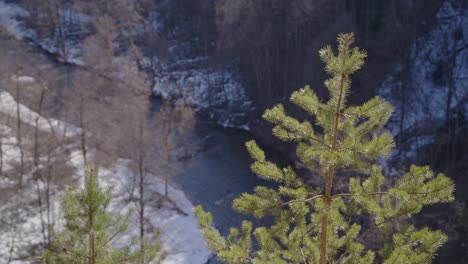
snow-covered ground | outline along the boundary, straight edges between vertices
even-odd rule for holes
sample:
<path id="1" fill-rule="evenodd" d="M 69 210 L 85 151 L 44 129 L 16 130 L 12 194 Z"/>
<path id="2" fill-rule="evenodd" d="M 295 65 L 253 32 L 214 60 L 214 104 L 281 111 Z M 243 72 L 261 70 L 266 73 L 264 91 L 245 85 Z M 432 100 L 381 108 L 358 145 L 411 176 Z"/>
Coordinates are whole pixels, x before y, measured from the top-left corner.
<path id="1" fill-rule="evenodd" d="M 43 242 L 41 223 L 41 216 L 39 211 L 35 184 L 30 173 L 25 175 L 23 189 L 8 197 L 1 197 L 0 210 L 1 219 L 0 226 L 0 263 L 31 263 L 30 255 L 40 253 L 39 245 Z M 177 206 L 181 210 L 174 210 L 169 206 L 164 206 L 160 208 L 151 205 L 151 197 L 148 197 L 147 217 L 152 226 L 162 230 L 161 240 L 165 257 L 162 264 L 205 263 L 212 254 L 205 246 L 201 233 L 197 226 L 197 221 L 192 212 L 192 205 L 183 192 L 169 185 L 169 197 Z M 132 202 L 127 202 L 130 191 L 129 187 L 133 181 L 133 173 L 129 167 L 129 160 L 118 159 L 112 166 L 100 170 L 100 183 L 114 185 L 114 200 L 111 208 L 114 213 L 120 213 L 124 209 L 134 207 Z M 0 128 L 2 133 L 3 171 L 8 170 L 12 165 L 19 160 L 19 151 L 13 130 L 2 124 Z M 62 223 L 60 219 L 60 199 L 64 190 L 52 185 L 51 210 L 51 222 L 60 227 Z M 73 147 L 77 142 L 73 142 L 67 147 L 70 151 L 70 165 L 76 168 L 75 180 L 79 182 L 84 163 L 80 151 Z M 11 117 L 16 117 L 16 103 L 11 95 L 2 91 L 0 95 L 0 112 Z M 164 182 L 153 175 L 146 175 L 146 193 L 149 195 L 163 192 Z M 48 131 L 52 128 L 59 132 L 66 124 L 60 121 L 45 122 L 46 118 L 39 116 L 41 129 Z M 21 118 L 24 123 L 31 124 L 38 114 L 21 104 Z M 1 189 L 15 188 L 17 183 L 5 177 L 1 177 L 0 182 Z M 135 218 L 129 234 L 138 234 L 138 226 Z M 39 180 L 39 188 L 43 191 L 45 187 Z M 69 130 L 76 133 L 77 128 Z M 36 247 L 37 251 L 31 251 Z"/>
<path id="2" fill-rule="evenodd" d="M 176 189 L 170 186 L 169 191 L 169 198 L 176 203 L 178 208 L 176 210 L 168 203 L 161 208 L 157 208 L 155 199 L 151 200 L 151 196 L 157 193 L 161 194 L 164 193 L 164 181 L 152 175 L 146 175 L 146 185 L 145 190 L 147 202 L 146 217 L 151 225 L 162 230 L 161 238 L 163 253 L 167 255 L 162 263 L 169 264 L 191 263 L 195 264 L 204 263 L 211 257 L 212 253 L 206 248 L 202 237 L 200 231 L 197 227 L 197 221 L 192 212 L 193 206 L 182 191 Z M 101 181 L 114 186 L 116 197 L 111 206 L 115 212 L 121 212 L 135 206 L 127 201 L 130 195 L 132 183 L 132 177 L 128 177 L 134 173 L 128 167 L 128 160 L 121 159 L 109 168 L 100 170 L 100 177 Z M 138 237 L 138 219 L 134 216 L 131 233 L 133 236 Z"/>
<path id="3" fill-rule="evenodd" d="M 4 28 L 18 39 L 21 39 L 31 32 L 28 32 L 23 29 L 18 21 L 18 18 L 28 17 L 28 13 L 23 9 L 17 5 L 3 2 L 5 1 L 0 1 L 0 23 Z"/>
<path id="4" fill-rule="evenodd" d="M 169 197 L 177 206 L 181 210 L 175 211 L 168 205 L 158 208 L 149 206 L 146 210 L 148 220 L 153 227 L 161 229 L 162 233 L 160 239 L 162 243 L 165 264 L 204 263 L 213 255 L 206 247 L 197 226 L 197 221 L 192 212 L 192 205 L 183 192 L 169 185 Z M 0 226 L 0 263 L 30 263 L 30 255 L 34 253 L 31 249 L 37 247 L 43 241 L 40 215 L 37 203 L 36 185 L 31 175 L 27 173 L 21 193 L 16 193 L 1 203 L 0 208 L 1 221 Z M 134 207 L 132 202 L 128 202 L 130 192 L 128 188 L 133 180 L 133 174 L 128 166 L 129 161 L 121 159 L 107 168 L 100 168 L 100 175 L 101 183 L 115 185 L 114 193 L 115 199 L 112 205 L 112 210 L 117 213 L 124 208 Z M 24 28 L 20 21 L 28 16 L 27 12 L 18 5 L 0 1 L 0 24 L 18 39 L 32 39 L 44 49 L 52 53 L 57 53 L 56 49 L 49 39 L 39 39 L 33 30 Z M 68 127 L 65 135 L 69 137 L 79 133 L 79 129 L 70 124 L 66 124 L 58 120 L 48 119 L 42 117 L 24 105 L 20 105 L 21 116 L 22 122 L 33 126 L 37 117 L 39 121 L 39 128 L 44 131 L 53 130 L 58 133 L 62 132 L 64 127 Z M 10 163 L 17 163 L 20 155 L 14 132 L 8 126 L 1 126 L 3 137 L 2 145 L 3 157 L 3 169 L 7 170 L 11 167 Z M 0 113 L 16 118 L 16 103 L 14 99 L 8 92 L 0 91 Z M 60 227 L 60 198 L 64 191 L 52 185 L 52 222 Z M 77 180 L 83 168 L 82 154 L 75 148 L 76 142 L 69 144 L 70 152 L 70 164 L 78 171 Z M 162 193 L 164 182 L 153 175 L 146 175 L 146 182 L 147 194 Z M 25 85 L 31 85 L 36 80 L 27 76 L 12 76 L 13 81 L 21 82 Z M 0 178 L 0 186 L 5 189 L 9 187 L 16 188 L 17 181 L 12 181 L 7 178 Z M 73 48 L 67 61 L 80 64 L 78 48 Z M 133 218 L 134 222 L 129 233 L 134 235 L 138 234 L 138 226 Z M 45 187 L 39 181 L 39 187 L 42 191 Z"/>
<path id="5" fill-rule="evenodd" d="M 61 134 L 65 133 L 64 136 L 69 137 L 76 135 L 80 132 L 80 128 L 74 126 L 55 119 L 47 119 L 39 115 L 24 105 L 20 104 L 19 108 L 22 122 L 23 122 L 31 126 L 35 126 L 35 121 L 38 117 L 38 127 L 40 130 L 49 132 L 53 129 L 54 133 Z M 9 93 L 4 91 L 0 91 L 0 113 L 8 115 L 16 119 L 16 110 L 17 104 L 13 97 Z M 27 77 L 26 75 L 21 77 Z"/>
<path id="6" fill-rule="evenodd" d="M 199 69 L 177 70 L 170 70 L 160 74 L 155 79 L 155 84 L 152 89 L 154 93 L 164 98 L 181 97 L 188 103 L 200 111 L 207 114 L 209 118 L 216 121 L 224 127 L 231 127 L 240 128 L 248 130 L 247 118 L 246 116 L 253 108 L 252 103 L 248 98 L 245 93 L 244 87 L 241 86 L 237 76 L 228 68 L 221 70 Z"/>
<path id="7" fill-rule="evenodd" d="M 17 187 L 17 181 L 4 176 L 0 178 L 0 187 L 7 195 L 1 197 L 0 208 L 0 263 L 31 263 L 28 261 L 21 260 L 30 257 L 32 248 L 41 244 L 43 240 L 41 223 L 42 223 L 37 200 L 36 184 L 32 179 L 31 173 L 24 174 L 23 189 L 14 191 Z M 19 161 L 20 153 L 18 143 L 13 130 L 4 124 L 1 124 L 2 143 L 1 147 L 2 157 L 2 169 L 3 173 L 8 172 Z M 24 105 L 20 105 L 21 121 L 26 124 L 33 125 L 36 117 L 39 117 L 39 129 L 46 131 L 53 129 L 58 132 L 63 131 L 64 123 L 57 120 L 51 120 L 47 123 L 45 118 L 41 117 Z M 16 119 L 16 102 L 10 94 L 0 90 L 0 112 L 5 115 L 10 117 Z M 53 185 L 52 187 L 51 207 L 52 223 L 59 223 L 59 193 Z M 43 183 L 38 181 L 39 187 L 42 191 L 46 188 Z M 25 159 L 30 161 L 31 157 L 25 154 Z M 29 79 L 23 76 L 24 80 Z"/>
<path id="8" fill-rule="evenodd" d="M 406 157 L 414 157 L 418 148 L 432 141 L 430 129 L 426 129 L 422 125 L 434 129 L 443 125 L 448 95 L 449 75 L 452 77 L 451 84 L 453 88 L 452 99 L 450 106 L 452 109 L 459 108 L 468 117 L 468 46 L 468 9 L 461 5 L 462 1 L 452 0 L 445 0 L 436 16 L 436 21 L 429 32 L 420 38 L 412 45 L 407 65 L 400 64 L 395 66 L 393 71 L 384 82 L 379 90 L 381 96 L 396 106 L 396 112 L 392 117 L 388 126 L 394 136 L 415 129 L 424 130 L 427 134 L 411 139 L 411 145 L 405 152 Z M 399 131 L 401 105 L 402 87 L 406 92 L 405 115 L 403 123 L 403 130 Z M 450 62 L 450 58 L 455 54 L 455 59 Z"/>

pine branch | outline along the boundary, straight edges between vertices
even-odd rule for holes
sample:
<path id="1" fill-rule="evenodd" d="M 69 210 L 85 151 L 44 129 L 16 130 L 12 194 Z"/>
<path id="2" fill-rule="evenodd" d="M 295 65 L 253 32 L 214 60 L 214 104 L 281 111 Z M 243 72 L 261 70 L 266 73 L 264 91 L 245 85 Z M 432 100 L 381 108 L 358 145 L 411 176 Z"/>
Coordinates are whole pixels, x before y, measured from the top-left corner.
<path id="1" fill-rule="evenodd" d="M 221 260 L 231 264 L 250 263 L 262 264 L 271 263 L 321 263 L 334 262 L 352 264 L 373 263 L 377 254 L 388 264 L 395 260 L 401 264 L 398 254 L 403 254 L 408 263 L 428 263 L 438 247 L 444 243 L 447 238 L 440 232 L 425 230 L 404 229 L 405 234 L 395 233 L 393 243 L 385 243 L 383 249 L 375 252 L 366 248 L 363 240 L 376 229 L 396 219 L 400 221 L 417 213 L 427 204 L 452 201 L 454 189 L 453 181 L 440 173 L 436 178 L 428 167 L 412 167 L 394 186 L 385 191 L 381 189 L 385 179 L 380 166 L 374 165 L 377 159 L 390 154 L 395 144 L 390 133 L 380 132 L 392 113 L 394 108 L 378 96 L 359 106 L 346 107 L 346 99 L 351 82 L 349 77 L 363 65 L 366 52 L 351 47 L 353 34 L 339 34 L 338 39 L 338 52 L 336 56 L 330 46 L 321 49 L 319 53 L 331 77 L 324 82 L 329 92 L 328 103 L 321 103 L 316 95 L 308 86 L 292 94 L 290 100 L 315 118 L 317 125 L 321 127 L 321 132 L 316 135 L 309 121 L 300 122 L 286 114 L 281 104 L 265 111 L 263 118 L 274 124 L 273 133 L 279 140 L 297 143 L 296 153 L 300 161 L 311 170 L 319 169 L 326 179 L 324 189 L 311 194 L 312 188 L 303 182 L 290 167 L 282 169 L 273 162 L 266 160 L 264 152 L 252 141 L 247 142 L 246 146 L 254 161 L 251 168 L 254 173 L 279 185 L 278 190 L 265 187 L 257 187 L 253 194 L 245 193 L 233 202 L 233 208 L 243 213 L 249 213 L 260 219 L 268 214 L 274 216 L 275 224 L 270 227 L 257 227 L 253 233 L 259 245 L 259 250 L 251 251 L 251 223 L 242 227 L 242 236 L 237 228 L 231 230 L 226 240 L 212 226 L 212 217 L 198 206 L 195 211 L 209 247 L 216 251 Z M 349 180 L 349 193 L 332 194 L 335 170 L 348 169 L 363 171 L 369 176 L 362 182 L 357 177 Z M 355 217 L 364 213 L 373 219 L 372 226 L 361 232 L 361 226 Z M 407 245 L 408 239 L 422 242 L 421 250 L 413 253 Z M 344 197 L 352 198 L 345 202 Z"/>

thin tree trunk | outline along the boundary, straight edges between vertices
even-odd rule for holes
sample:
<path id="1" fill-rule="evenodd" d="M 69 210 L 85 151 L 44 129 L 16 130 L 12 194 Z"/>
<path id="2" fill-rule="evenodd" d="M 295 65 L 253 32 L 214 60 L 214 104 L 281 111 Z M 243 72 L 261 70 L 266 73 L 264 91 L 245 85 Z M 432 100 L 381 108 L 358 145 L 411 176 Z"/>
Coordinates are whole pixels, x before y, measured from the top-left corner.
<path id="1" fill-rule="evenodd" d="M 283 92 L 281 95 L 283 98 L 288 92 L 288 85 L 290 85 L 288 82 L 289 63 L 289 41 L 286 33 L 285 35 L 285 45 L 286 49 L 285 54 L 285 66 L 283 70 L 284 74 L 283 80 L 284 82 Z"/>
<path id="2" fill-rule="evenodd" d="M 38 179 L 35 180 L 36 190 L 38 197 L 39 213 L 41 225 L 41 231 L 43 238 L 43 247 L 46 248 L 47 242 L 46 228 L 46 224 L 44 220 L 43 213 L 43 209 L 41 193 Z"/>
<path id="3" fill-rule="evenodd" d="M 93 213 L 89 207 L 88 209 L 88 255 L 88 264 L 96 264 L 95 241 L 93 227 Z"/>
<path id="4" fill-rule="evenodd" d="M 144 237 L 145 233 L 144 226 L 145 209 L 144 192 L 144 183 L 145 185 L 144 178 L 144 150 L 143 152 L 144 145 L 144 141 L 143 118 L 142 120 L 139 127 L 140 146 L 138 158 L 139 185 L 139 203 L 140 225 L 140 249 L 143 254 L 144 248 Z"/>
<path id="5" fill-rule="evenodd" d="M 454 88 L 453 79 L 453 72 L 455 67 L 457 51 L 456 50 L 457 41 L 453 41 L 452 52 L 453 52 L 449 58 L 448 65 L 448 87 L 446 103 L 446 109 L 445 118 L 447 130 L 447 139 L 448 137 L 446 156 L 446 161 L 449 163 L 453 163 L 454 157 L 452 154 L 454 152 L 452 148 L 452 141 L 454 140 L 453 129 L 452 112 L 451 106 L 453 98 L 453 93 Z"/>
<path id="6" fill-rule="evenodd" d="M 13 228 L 15 229 L 10 232 L 11 236 L 11 240 L 10 245 L 9 254 L 7 262 L 8 264 L 11 263 L 13 259 L 13 255 L 15 247 L 15 239 L 17 234 L 16 231 L 16 227 Z"/>
<path id="7" fill-rule="evenodd" d="M 139 200 L 140 228 L 140 251 L 142 255 L 141 263 L 143 264 L 145 261 L 145 253 L 144 255 L 145 247 L 144 239 L 145 235 L 145 211 L 144 190 L 144 177 L 143 156 L 144 155 L 140 154 L 138 163 L 139 169 L 140 182 L 139 183 L 139 189 L 140 195 Z"/>
<path id="8" fill-rule="evenodd" d="M 38 114 L 35 119 L 34 132 L 34 147 L 33 152 L 34 158 L 33 156 L 34 168 L 35 170 L 33 174 L 33 178 L 35 182 L 38 199 L 39 210 L 41 226 L 41 230 L 43 238 L 43 243 L 44 249 L 47 245 L 46 224 L 43 215 L 43 203 L 40 189 L 39 180 L 40 180 L 39 163 L 40 156 L 39 151 L 39 127 L 38 129 L 39 119 L 42 111 L 42 107 L 45 94 L 47 90 L 41 88 L 41 90 L 37 114 Z"/>
<path id="9" fill-rule="evenodd" d="M 267 98 L 272 98 L 273 93 L 272 90 L 271 82 L 272 74 L 272 67 L 271 56 L 270 57 L 271 48 L 269 47 L 267 47 L 263 49 L 264 53 L 263 53 L 265 61 L 264 65 L 262 66 L 264 67 L 266 71 L 265 76 L 266 74 L 266 88 L 265 86 L 266 93 L 263 95 Z"/>
<path id="10" fill-rule="evenodd" d="M 50 179 L 51 175 L 50 168 L 49 168 L 47 173 L 46 184 L 46 204 L 47 222 L 47 226 L 51 225 L 50 212 Z M 50 249 L 50 232 L 47 232 L 47 236 L 46 249 Z"/>
<path id="11" fill-rule="evenodd" d="M 172 105 L 169 105 L 169 112 L 168 123 L 165 137 L 165 141 L 166 161 L 166 165 L 165 186 L 165 190 L 164 194 L 165 198 L 169 199 L 168 188 L 168 184 L 170 175 L 170 155 L 171 150 L 169 145 L 170 137 L 171 132 L 173 123 L 173 114 L 174 110 Z"/>
<path id="12" fill-rule="evenodd" d="M 261 83 L 262 82 L 260 72 L 260 67 L 258 64 L 257 55 L 255 51 L 251 48 L 249 49 L 250 53 L 250 57 L 253 65 L 256 78 L 256 83 L 255 96 L 258 101 L 262 100 L 261 93 L 262 95 L 261 86 L 262 86 Z"/>
<path id="13" fill-rule="evenodd" d="M 401 151 L 403 140 L 404 122 L 406 111 L 406 107 L 408 78 L 408 70 L 403 73 L 404 75 L 403 81 L 400 90 L 401 98 L 400 103 L 401 101 L 400 108 L 399 133 L 398 142 L 397 146 L 399 147 L 399 151 Z M 409 65 L 409 60 L 407 60 L 407 65 Z"/>
<path id="14" fill-rule="evenodd" d="M 39 119 L 42 112 L 42 108 L 45 95 L 47 91 L 46 89 L 42 89 L 40 95 L 38 107 L 37 116 L 35 119 L 34 136 L 34 151 L 33 149 L 34 155 L 34 165 L 37 170 L 39 166 L 39 141 L 39 127 L 38 129 Z"/>
<path id="15" fill-rule="evenodd" d="M 81 132 L 80 130 L 81 146 L 82 154 L 85 166 L 86 164 L 87 166 L 87 155 L 86 138 L 84 120 L 84 110 L 83 108 L 84 100 L 81 96 L 80 100 L 79 111 L 79 118 L 80 126 Z"/>
<path id="16" fill-rule="evenodd" d="M 325 210 L 323 214 L 321 226 L 320 243 L 320 264 L 327 264 L 327 249 L 328 245 L 327 236 L 328 222 L 330 210 L 331 200 L 331 194 L 333 182 L 334 172 L 334 167 L 333 165 L 329 167 L 327 176 L 326 191 L 323 197 L 325 204 Z M 333 152 L 336 148 L 339 122 L 343 92 L 344 81 L 346 77 L 343 73 L 341 76 L 340 89 L 340 93 L 338 101 L 337 108 L 335 114 L 335 121 L 333 134 L 333 138 L 331 144 L 331 149 Z"/>
<path id="17" fill-rule="evenodd" d="M 0 138 L 0 176 L 3 175 L 3 147 L 2 149 L 3 145 L 3 138 Z"/>
<path id="18" fill-rule="evenodd" d="M 139 201 L 140 211 L 140 242 L 141 250 L 143 251 L 144 228 L 144 214 L 145 210 L 144 193 L 144 182 L 143 163 L 143 159 L 141 155 L 140 154 L 139 161 L 139 174 L 140 178 L 139 187 L 140 197 Z"/>
<path id="19" fill-rule="evenodd" d="M 17 124 L 17 136 L 16 134 L 20 155 L 20 162 L 19 183 L 19 187 L 23 186 L 22 185 L 24 172 L 24 153 L 22 143 L 22 136 L 21 134 L 22 130 L 21 121 L 20 100 L 20 89 L 19 84 L 16 84 L 16 104 Z"/>

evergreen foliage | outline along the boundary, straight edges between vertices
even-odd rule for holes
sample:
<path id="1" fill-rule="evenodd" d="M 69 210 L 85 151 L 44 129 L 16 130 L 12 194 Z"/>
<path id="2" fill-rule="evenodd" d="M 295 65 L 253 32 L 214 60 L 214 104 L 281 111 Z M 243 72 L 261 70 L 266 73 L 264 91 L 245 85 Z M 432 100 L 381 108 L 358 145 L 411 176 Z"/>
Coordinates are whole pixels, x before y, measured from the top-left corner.
<path id="1" fill-rule="evenodd" d="M 85 173 L 84 189 L 78 190 L 69 188 L 62 202 L 65 222 L 65 227 L 63 231 L 58 233 L 51 229 L 53 239 L 52 248 L 43 254 L 43 262 L 46 264 L 106 264 L 129 263 L 141 264 L 155 262 L 160 250 L 160 245 L 156 237 L 151 241 L 145 240 L 142 247 L 136 245 L 137 239 L 133 239 L 129 246 L 121 248 L 112 247 L 116 240 L 128 230 L 132 213 L 132 209 L 124 215 L 114 215 L 108 212 L 108 208 L 111 201 L 112 188 L 108 187 L 104 188 L 98 185 L 98 173 L 96 169 L 87 169 Z"/>
<path id="2" fill-rule="evenodd" d="M 256 187 L 253 194 L 244 193 L 233 202 L 233 208 L 241 213 L 252 214 L 258 218 L 272 216 L 275 220 L 273 226 L 253 228 L 250 222 L 244 221 L 240 230 L 232 227 L 227 239 L 212 227 L 212 217 L 199 206 L 194 209 L 208 245 L 224 263 L 349 263 L 421 264 L 430 263 L 436 251 L 448 239 L 443 233 L 426 228 L 418 229 L 408 223 L 408 218 L 421 211 L 424 205 L 453 201 L 454 184 L 452 180 L 441 174 L 435 176 L 429 167 L 414 166 L 393 185 L 385 184 L 381 166 L 376 164 L 377 160 L 390 154 L 394 146 L 392 135 L 382 129 L 392 113 L 393 107 L 378 96 L 359 106 L 347 106 L 347 97 L 351 83 L 350 75 L 363 66 L 366 52 L 352 46 L 354 34 L 339 34 L 338 39 L 338 55 L 328 46 L 320 50 L 319 54 L 326 66 L 326 71 L 332 76 L 324 82 L 329 92 L 329 100 L 324 104 L 309 86 L 293 93 L 290 100 L 316 119 L 317 128 L 307 121 L 300 121 L 287 115 L 281 104 L 265 111 L 263 118 L 274 124 L 273 134 L 281 140 L 297 144 L 297 157 L 311 170 L 320 171 L 326 180 L 324 188 L 308 186 L 299 178 L 291 167 L 281 168 L 266 159 L 265 154 L 254 141 L 247 142 L 246 146 L 254 162 L 251 167 L 253 172 L 263 178 L 278 183 L 279 188 Z M 333 178 L 337 169 L 351 169 L 363 176 L 349 178 L 348 192 L 338 193 L 333 190 Z M 252 232 L 257 244 L 253 246 Z"/>

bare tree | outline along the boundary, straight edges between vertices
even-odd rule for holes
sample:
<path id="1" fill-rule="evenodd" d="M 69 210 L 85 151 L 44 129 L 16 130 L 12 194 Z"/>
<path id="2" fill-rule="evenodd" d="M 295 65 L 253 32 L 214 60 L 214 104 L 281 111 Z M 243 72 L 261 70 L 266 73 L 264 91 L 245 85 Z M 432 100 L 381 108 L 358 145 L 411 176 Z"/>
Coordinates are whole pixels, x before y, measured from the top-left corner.
<path id="1" fill-rule="evenodd" d="M 463 36 L 463 7 L 463 1 L 455 1 L 457 12 L 449 19 L 453 19 L 454 28 L 447 32 L 444 32 L 445 38 L 441 39 L 443 55 L 435 59 L 429 53 L 425 55 L 425 59 L 435 68 L 432 77 L 432 81 L 446 89 L 445 105 L 443 106 L 444 110 L 444 122 L 441 133 L 438 137 L 440 141 L 432 150 L 432 161 L 435 162 L 442 156 L 446 166 L 454 166 L 457 160 L 457 150 L 460 146 L 460 140 L 463 136 L 462 127 L 459 113 L 462 106 L 466 101 L 467 94 L 464 89 L 465 82 L 463 72 L 458 70 L 463 68 L 460 64 L 464 61 L 468 48 L 468 43 Z"/>
<path id="2" fill-rule="evenodd" d="M 190 137 L 194 127 L 194 111 L 181 100 L 173 102 L 165 100 L 161 109 L 158 114 L 161 121 L 161 132 L 159 138 L 158 146 L 159 154 L 163 163 L 159 165 L 162 176 L 165 182 L 164 197 L 169 200 L 169 193 L 168 186 L 171 178 L 180 173 L 181 169 L 180 161 L 183 161 L 193 155 L 193 145 L 190 144 Z"/>
<path id="3" fill-rule="evenodd" d="M 25 83 L 27 83 L 31 81 L 30 77 L 22 76 L 22 68 L 18 68 L 15 75 L 11 77 L 15 84 L 15 89 L 16 111 L 16 139 L 20 154 L 19 177 L 19 181 L 18 185 L 21 189 L 23 182 L 23 177 L 25 168 L 25 164 L 24 159 L 25 155 L 22 142 L 23 142 L 22 137 L 22 131 L 21 108 L 21 92 L 24 87 Z"/>
<path id="4" fill-rule="evenodd" d="M 80 147 L 84 163 L 88 165 L 89 157 L 89 153 L 88 148 L 93 142 L 90 137 L 89 131 L 92 122 L 96 122 L 100 117 L 99 109 L 93 108 L 94 103 L 97 99 L 98 95 L 98 91 L 95 87 L 100 85 L 101 81 L 99 78 L 95 78 L 94 74 L 84 71 L 75 71 L 70 87 L 63 92 L 63 101 L 68 102 L 62 107 L 62 112 L 73 114 L 70 118 L 80 129 L 79 136 Z"/>
<path id="5" fill-rule="evenodd" d="M 39 121 L 41 117 L 45 97 L 49 91 L 49 89 L 45 84 L 40 84 L 39 93 L 39 97 L 37 105 L 37 115 L 34 121 L 33 149 L 33 180 L 35 181 L 36 189 L 38 197 L 38 201 L 41 224 L 41 229 L 43 237 L 43 242 L 46 248 L 49 243 L 47 236 L 46 228 L 48 223 L 46 225 L 43 215 L 43 204 L 40 187 L 39 180 L 41 176 L 39 172 L 40 166 L 40 159 L 41 157 L 39 141 Z"/>
<path id="6" fill-rule="evenodd" d="M 68 61 L 70 53 L 70 32 L 73 24 L 74 12 L 73 3 L 69 1 L 59 0 L 48 0 L 44 1 L 40 0 L 26 0 L 24 4 L 31 16 L 30 19 L 31 26 L 36 29 L 41 39 L 52 39 L 52 45 L 59 58 L 64 61 Z"/>

